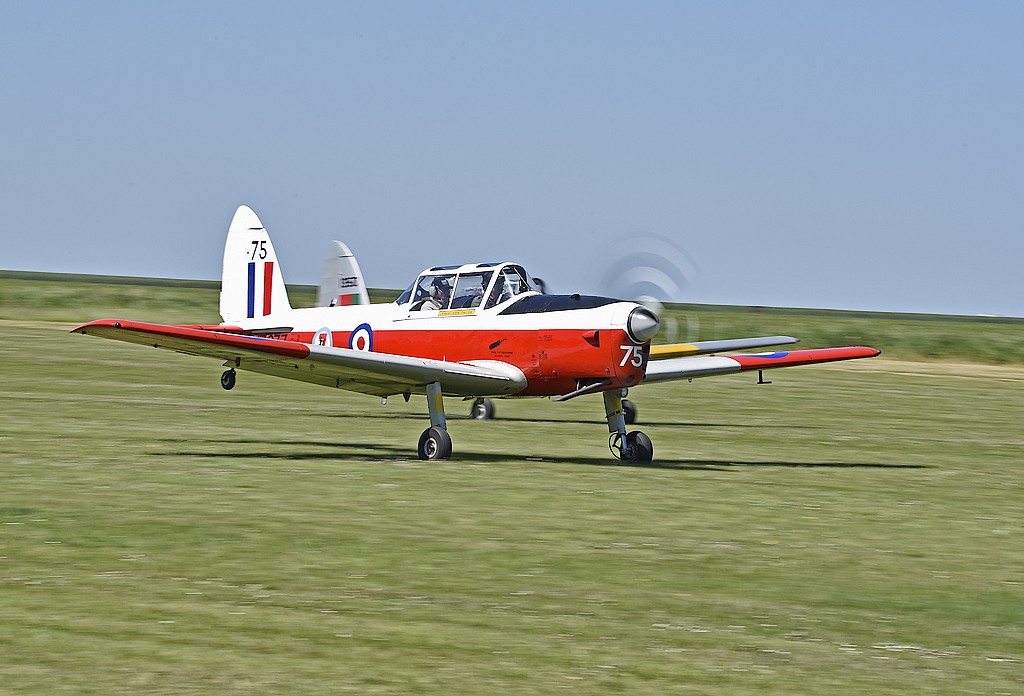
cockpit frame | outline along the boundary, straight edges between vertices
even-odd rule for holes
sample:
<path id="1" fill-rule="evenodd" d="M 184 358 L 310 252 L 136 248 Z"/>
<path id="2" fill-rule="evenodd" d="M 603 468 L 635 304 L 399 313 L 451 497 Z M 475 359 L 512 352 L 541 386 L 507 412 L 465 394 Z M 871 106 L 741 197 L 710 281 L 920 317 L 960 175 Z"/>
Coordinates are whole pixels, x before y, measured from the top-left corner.
<path id="1" fill-rule="evenodd" d="M 410 312 L 431 312 L 474 313 L 479 309 L 489 310 L 529 294 L 539 294 L 536 283 L 521 265 L 511 262 L 501 262 L 432 267 L 423 271 L 414 282 L 400 295 L 395 304 L 405 307 Z"/>

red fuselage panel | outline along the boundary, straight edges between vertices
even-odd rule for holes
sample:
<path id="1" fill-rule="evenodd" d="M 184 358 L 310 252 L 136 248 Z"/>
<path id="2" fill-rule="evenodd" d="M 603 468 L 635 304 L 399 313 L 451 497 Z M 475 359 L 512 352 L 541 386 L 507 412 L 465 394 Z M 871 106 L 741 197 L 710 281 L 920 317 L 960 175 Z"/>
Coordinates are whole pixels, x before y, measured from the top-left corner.
<path id="1" fill-rule="evenodd" d="M 342 331 L 332 332 L 333 346 L 454 362 L 495 360 L 512 365 L 523 371 L 528 380 L 528 387 L 520 394 L 524 396 L 560 395 L 578 389 L 580 381 L 609 380 L 612 387 L 633 387 L 642 381 L 649 352 L 648 345 L 636 345 L 623 330 L 609 329 L 588 332 L 577 329 L 522 329 L 510 330 L 478 329 L 426 331 L 422 330 L 380 329 L 369 335 L 358 330 L 352 332 Z M 305 343 L 312 342 L 314 333 L 295 332 L 274 337 Z"/>

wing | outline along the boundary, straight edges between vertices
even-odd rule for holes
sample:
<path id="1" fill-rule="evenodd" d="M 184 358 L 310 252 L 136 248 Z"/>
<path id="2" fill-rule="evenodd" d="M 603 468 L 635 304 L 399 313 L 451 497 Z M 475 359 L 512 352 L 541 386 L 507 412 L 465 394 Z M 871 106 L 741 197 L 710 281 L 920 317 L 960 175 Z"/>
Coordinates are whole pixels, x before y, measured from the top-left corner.
<path id="1" fill-rule="evenodd" d="M 881 353 L 878 349 L 857 346 L 789 351 L 769 353 L 725 356 L 703 356 L 676 358 L 648 362 L 644 383 L 649 383 L 682 379 L 688 379 L 753 370 L 760 370 L 862 358 L 875 357 Z"/>
<path id="2" fill-rule="evenodd" d="M 661 360 L 680 357 L 739 350 L 746 350 L 771 346 L 797 343 L 799 339 L 788 336 L 769 336 L 761 337 L 721 340 L 714 340 L 684 344 L 674 344 L 651 346 L 650 360 Z"/>
<path id="3" fill-rule="evenodd" d="M 72 332 L 109 338 L 221 360 L 240 369 L 364 393 L 382 396 L 422 391 L 429 383 L 440 382 L 445 396 L 504 396 L 514 394 L 525 388 L 526 379 L 522 372 L 509 364 L 496 361 L 449 362 L 405 356 L 317 346 L 283 340 L 222 332 L 199 327 L 175 326 L 107 319 L 88 323 L 75 328 Z"/>

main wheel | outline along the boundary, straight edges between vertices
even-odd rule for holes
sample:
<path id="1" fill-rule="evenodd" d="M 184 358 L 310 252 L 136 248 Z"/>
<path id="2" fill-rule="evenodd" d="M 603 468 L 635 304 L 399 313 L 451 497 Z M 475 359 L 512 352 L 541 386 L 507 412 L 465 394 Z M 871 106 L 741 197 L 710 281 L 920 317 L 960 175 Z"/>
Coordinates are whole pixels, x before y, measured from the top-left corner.
<path id="1" fill-rule="evenodd" d="M 488 398 L 481 398 L 475 400 L 471 409 L 471 418 L 484 420 L 493 419 L 495 415 L 495 407 L 493 401 Z"/>
<path id="2" fill-rule="evenodd" d="M 643 463 L 652 461 L 653 455 L 653 445 L 649 437 L 644 433 L 640 431 L 628 432 L 625 438 L 625 443 L 621 451 L 621 456 L 624 461 Z"/>
<path id="3" fill-rule="evenodd" d="M 423 432 L 420 437 L 418 447 L 418 454 L 420 459 L 425 460 L 446 459 L 450 457 L 452 452 L 452 442 L 450 437 L 445 429 L 437 427 L 431 427 Z"/>
<path id="4" fill-rule="evenodd" d="M 236 373 L 234 369 L 229 369 L 222 373 L 220 380 L 221 386 L 226 390 L 230 390 L 235 386 L 236 380 Z"/>
<path id="5" fill-rule="evenodd" d="M 627 425 L 631 425 L 635 423 L 637 418 L 637 409 L 634 403 L 627 399 L 623 399 L 621 403 L 625 422 Z"/>

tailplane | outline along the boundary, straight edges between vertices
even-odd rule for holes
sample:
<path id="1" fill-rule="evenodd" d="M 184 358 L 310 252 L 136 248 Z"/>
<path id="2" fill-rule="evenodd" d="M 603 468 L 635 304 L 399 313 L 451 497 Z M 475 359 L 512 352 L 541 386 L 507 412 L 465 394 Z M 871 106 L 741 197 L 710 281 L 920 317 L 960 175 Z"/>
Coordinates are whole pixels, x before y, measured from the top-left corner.
<path id="1" fill-rule="evenodd" d="M 345 244 L 338 241 L 332 241 L 326 255 L 318 295 L 317 306 L 343 306 L 369 304 L 369 297 L 361 271 L 355 257 Z"/>
<path id="2" fill-rule="evenodd" d="M 224 252 L 220 301 L 220 311 L 223 321 L 228 324 L 241 322 L 250 319 L 257 319 L 291 309 L 281 270 L 270 237 L 257 216 L 249 207 L 243 205 L 238 208 L 230 224 Z"/>

